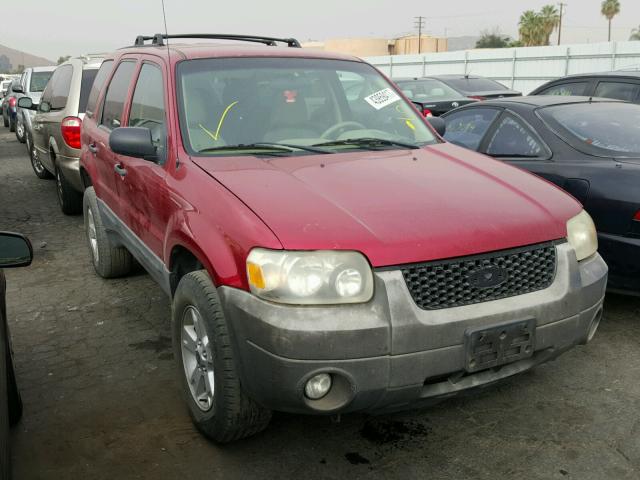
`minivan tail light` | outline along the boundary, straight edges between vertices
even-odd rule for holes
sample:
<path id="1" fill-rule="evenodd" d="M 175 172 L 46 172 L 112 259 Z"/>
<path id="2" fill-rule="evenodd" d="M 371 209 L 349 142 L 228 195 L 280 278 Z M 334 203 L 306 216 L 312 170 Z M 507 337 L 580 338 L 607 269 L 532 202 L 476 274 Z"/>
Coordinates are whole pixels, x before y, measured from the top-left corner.
<path id="1" fill-rule="evenodd" d="M 8 104 L 10 108 L 15 108 L 16 106 L 17 101 L 16 97 L 10 97 L 9 100 Z"/>
<path id="2" fill-rule="evenodd" d="M 640 210 L 638 210 L 635 214 L 633 218 L 634 221 L 636 221 L 640 222 Z"/>
<path id="3" fill-rule="evenodd" d="M 66 144 L 70 147 L 76 149 L 81 149 L 81 119 L 77 117 L 67 117 L 62 120 L 61 126 L 61 130 L 62 136 Z"/>

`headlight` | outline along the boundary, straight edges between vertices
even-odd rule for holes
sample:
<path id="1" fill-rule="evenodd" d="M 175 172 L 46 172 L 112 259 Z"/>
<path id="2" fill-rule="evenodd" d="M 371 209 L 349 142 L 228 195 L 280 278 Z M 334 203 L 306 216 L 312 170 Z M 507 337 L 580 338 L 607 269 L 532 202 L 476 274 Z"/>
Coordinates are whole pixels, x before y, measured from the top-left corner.
<path id="1" fill-rule="evenodd" d="M 326 304 L 357 303 L 369 301 L 373 294 L 373 276 L 371 268 L 365 257 L 361 253 L 350 251 L 289 251 L 271 250 L 256 248 L 251 251 L 247 259 L 247 274 L 251 292 L 259 297 L 276 302 L 294 304 Z"/>
<path id="2" fill-rule="evenodd" d="M 587 212 L 582 210 L 579 214 L 567 221 L 567 239 L 570 245 L 574 248 L 578 262 L 596 253 L 598 245 L 597 235 L 595 226 L 591 218 Z"/>

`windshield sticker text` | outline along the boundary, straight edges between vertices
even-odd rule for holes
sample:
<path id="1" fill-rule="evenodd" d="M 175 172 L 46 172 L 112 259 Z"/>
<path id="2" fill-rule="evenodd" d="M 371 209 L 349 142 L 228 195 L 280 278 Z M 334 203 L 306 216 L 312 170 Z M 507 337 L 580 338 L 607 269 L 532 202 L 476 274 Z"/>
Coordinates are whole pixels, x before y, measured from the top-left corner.
<path id="1" fill-rule="evenodd" d="M 390 88 L 386 88 L 363 98 L 364 100 L 377 110 L 379 110 L 400 100 L 399 95 Z"/>

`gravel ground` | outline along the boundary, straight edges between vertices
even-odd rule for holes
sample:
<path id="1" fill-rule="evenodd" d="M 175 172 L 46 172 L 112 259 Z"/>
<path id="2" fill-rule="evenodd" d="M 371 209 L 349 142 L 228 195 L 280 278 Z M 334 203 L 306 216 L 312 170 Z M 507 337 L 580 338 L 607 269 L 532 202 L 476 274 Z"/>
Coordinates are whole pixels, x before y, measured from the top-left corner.
<path id="1" fill-rule="evenodd" d="M 426 410 L 384 417 L 346 416 L 336 425 L 326 418 L 276 414 L 268 431 L 250 439 L 220 448 L 205 439 L 192 426 L 179 391 L 171 347 L 169 300 L 144 272 L 119 280 L 99 280 L 90 266 L 81 217 L 64 217 L 57 206 L 54 181 L 38 180 L 31 169 L 25 149 L 6 128 L 0 132 L 0 229 L 26 233 L 34 243 L 35 259 L 31 268 L 8 271 L 8 310 L 18 377 L 25 405 L 24 418 L 12 433 L 14 467 L 16 479 L 119 479 L 234 478 L 383 479 L 393 478 L 466 479 L 640 479 L 640 298 L 609 295 L 605 307 L 605 318 L 594 341 L 528 373 L 469 397 L 453 399 Z"/>

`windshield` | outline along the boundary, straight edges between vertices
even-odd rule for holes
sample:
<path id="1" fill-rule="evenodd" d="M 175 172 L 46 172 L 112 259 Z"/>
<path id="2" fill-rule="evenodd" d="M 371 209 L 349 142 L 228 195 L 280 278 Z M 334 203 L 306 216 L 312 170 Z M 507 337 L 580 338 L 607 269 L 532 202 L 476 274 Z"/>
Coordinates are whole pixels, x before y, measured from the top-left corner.
<path id="1" fill-rule="evenodd" d="M 435 102 L 445 100 L 465 99 L 465 97 L 455 90 L 437 79 L 420 79 L 409 81 L 398 81 L 396 82 L 406 96 L 412 100 L 419 102 Z"/>
<path id="2" fill-rule="evenodd" d="M 640 106 L 635 104 L 617 103 L 596 103 L 569 104 L 550 107 L 539 110 L 539 115 L 550 124 L 553 129 L 557 131 L 558 135 L 577 149 L 591 155 L 613 157 L 640 157 Z"/>
<path id="3" fill-rule="evenodd" d="M 484 78 L 451 78 L 446 81 L 455 88 L 465 92 L 477 92 L 499 90 L 506 90 L 506 87 L 498 82 Z"/>
<path id="4" fill-rule="evenodd" d="M 412 106 L 401 98 L 389 84 L 373 67 L 360 62 L 287 58 L 226 58 L 182 61 L 178 68 L 178 83 L 181 127 L 186 150 L 190 152 L 211 155 L 229 154 L 230 150 L 221 147 L 264 143 L 309 146 L 331 143 L 322 148 L 331 151 L 373 147 L 361 142 L 339 142 L 343 140 L 364 139 L 387 140 L 384 145 L 377 143 L 375 148 L 403 148 L 399 144 L 423 145 L 438 142 Z M 291 154 L 312 153 L 307 150 L 295 149 Z M 233 154 L 243 154 L 237 148 Z"/>
<path id="5" fill-rule="evenodd" d="M 53 73 L 53 71 L 43 71 L 39 72 L 32 72 L 31 77 L 29 89 L 30 92 L 43 92 L 46 86 L 49 79 Z"/>

